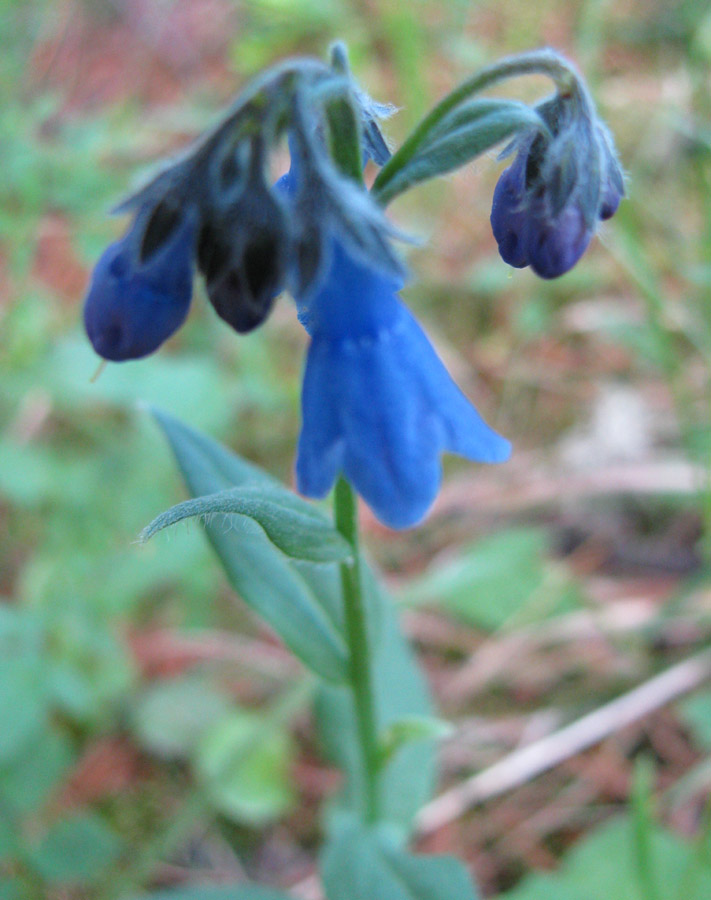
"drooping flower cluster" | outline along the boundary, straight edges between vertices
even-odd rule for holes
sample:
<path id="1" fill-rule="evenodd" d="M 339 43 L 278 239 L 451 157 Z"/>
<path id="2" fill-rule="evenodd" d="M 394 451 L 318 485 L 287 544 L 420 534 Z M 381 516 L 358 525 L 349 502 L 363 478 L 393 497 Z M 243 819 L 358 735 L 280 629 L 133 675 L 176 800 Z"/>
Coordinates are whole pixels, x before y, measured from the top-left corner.
<path id="1" fill-rule="evenodd" d="M 321 277 L 333 229 L 340 231 L 379 267 L 397 274 L 403 268 L 388 239 L 393 230 L 369 195 L 335 169 L 322 145 L 327 124 L 321 107 L 308 99 L 344 85 L 343 77 L 326 65 L 306 60 L 278 67 L 251 88 L 216 130 L 116 209 L 135 216 L 126 234 L 106 250 L 95 267 L 84 307 L 85 326 L 93 346 L 101 356 L 115 362 L 147 356 L 174 333 L 187 316 L 195 267 L 203 277 L 208 298 L 218 315 L 240 333 L 249 332 L 267 319 L 275 298 L 286 286 L 298 293 L 306 290 Z M 269 154 L 288 130 L 303 162 L 304 182 L 291 203 L 268 183 Z M 387 151 L 373 116 L 384 109 L 363 94 L 357 94 L 365 148 L 376 157 Z"/>
<path id="2" fill-rule="evenodd" d="M 530 266 L 538 276 L 548 279 L 558 277 L 571 269 L 585 252 L 600 221 L 613 217 L 624 194 L 624 181 L 610 133 L 596 114 L 591 100 L 581 81 L 576 79 L 569 94 L 559 93 L 536 108 L 549 129 L 548 134 L 537 131 L 523 132 L 507 150 L 516 154 L 513 162 L 501 175 L 495 189 L 491 214 L 491 225 L 503 260 L 514 267 Z"/>
<path id="3" fill-rule="evenodd" d="M 195 268 L 201 273 L 210 303 L 221 318 L 239 332 L 248 332 L 266 320 L 276 297 L 286 286 L 296 301 L 299 318 L 311 338 L 302 389 L 303 422 L 295 465 L 299 490 L 311 497 L 324 497 L 342 472 L 385 524 L 398 528 L 416 525 L 430 508 L 441 482 L 441 452 L 449 451 L 479 462 L 498 463 L 509 457 L 510 444 L 493 431 L 454 383 L 424 333 L 399 298 L 405 272 L 390 242 L 395 232 L 360 181 L 361 160 L 387 163 L 389 153 L 375 120 L 386 111 L 358 90 L 340 61 L 334 68 L 310 61 L 297 61 L 269 72 L 244 95 L 216 130 L 117 209 L 135 216 L 126 234 L 105 251 L 94 270 L 84 309 L 85 327 L 97 353 L 116 362 L 148 355 L 176 331 L 188 314 Z M 447 171 L 467 156 L 470 137 L 474 156 L 492 143 L 522 128 L 512 147 L 516 159 L 501 177 L 494 198 L 492 222 L 503 258 L 515 266 L 530 265 L 542 277 L 553 277 L 570 268 L 587 246 L 598 218 L 612 216 L 624 191 L 610 136 L 593 114 L 584 87 L 579 96 L 559 94 L 523 119 L 497 122 L 502 107 L 470 105 L 423 163 Z M 291 170 L 273 186 L 267 179 L 269 154 L 284 135 L 289 135 Z"/>

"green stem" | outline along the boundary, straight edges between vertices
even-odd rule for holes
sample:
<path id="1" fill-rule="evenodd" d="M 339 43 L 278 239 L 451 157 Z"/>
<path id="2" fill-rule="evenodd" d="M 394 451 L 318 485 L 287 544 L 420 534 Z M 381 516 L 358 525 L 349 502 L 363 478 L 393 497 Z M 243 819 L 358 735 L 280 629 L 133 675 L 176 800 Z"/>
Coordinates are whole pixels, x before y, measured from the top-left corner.
<path id="1" fill-rule="evenodd" d="M 350 484 L 341 476 L 336 486 L 334 500 L 335 523 L 338 530 L 348 541 L 353 549 L 353 560 L 342 563 L 340 569 L 346 636 L 349 658 L 349 682 L 353 694 L 357 731 L 360 747 L 364 793 L 364 815 L 367 822 L 377 821 L 378 813 L 377 779 L 378 775 L 378 742 L 371 674 L 371 663 L 365 607 L 362 588 L 357 517 L 357 501 Z"/>
<path id="2" fill-rule="evenodd" d="M 400 192 L 391 183 L 396 174 L 412 159 L 433 128 L 452 110 L 469 97 L 505 79 L 513 77 L 534 74 L 544 74 L 552 79 L 560 92 L 566 94 L 577 93 L 585 103 L 589 103 L 584 87 L 571 65 L 552 50 L 541 50 L 502 60 L 481 70 L 456 88 L 434 107 L 415 129 L 379 173 L 372 188 L 373 197 L 384 207 Z"/>

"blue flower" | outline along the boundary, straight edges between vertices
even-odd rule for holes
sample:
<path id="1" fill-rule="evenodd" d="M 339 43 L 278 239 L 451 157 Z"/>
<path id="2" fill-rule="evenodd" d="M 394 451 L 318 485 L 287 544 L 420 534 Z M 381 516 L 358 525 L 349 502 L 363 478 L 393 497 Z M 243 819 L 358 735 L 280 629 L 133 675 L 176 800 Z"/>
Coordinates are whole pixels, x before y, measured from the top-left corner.
<path id="1" fill-rule="evenodd" d="M 196 233 L 196 218 L 190 209 L 185 213 L 158 209 L 152 212 L 147 224 L 145 215 L 139 214 L 128 232 L 104 251 L 93 272 L 84 308 L 84 321 L 87 333 L 96 352 L 105 359 L 116 361 L 141 358 L 153 352 L 182 325 L 187 315 L 192 294 L 194 245 Z"/>
<path id="2" fill-rule="evenodd" d="M 311 336 L 302 391 L 303 424 L 299 440 L 296 468 L 298 489 L 305 495 L 318 498 L 326 495 L 341 471 L 383 523 L 397 529 L 413 526 L 423 518 L 433 502 L 441 482 L 440 455 L 445 449 L 476 461 L 494 463 L 508 459 L 510 444 L 489 428 L 451 378 L 421 328 L 396 295 L 402 285 L 391 276 L 380 273 L 354 255 L 345 244 L 333 238 L 327 276 L 311 297 L 297 299 L 302 323 Z"/>
<path id="3" fill-rule="evenodd" d="M 514 161 L 501 175 L 494 191 L 491 214 L 491 225 L 502 259 L 510 265 L 520 268 L 530 265 L 536 274 L 547 279 L 558 277 L 571 269 L 585 252 L 600 222 L 614 215 L 624 194 L 624 183 L 609 134 L 601 122 L 583 121 L 568 123 L 553 140 L 529 134 L 519 141 Z"/>

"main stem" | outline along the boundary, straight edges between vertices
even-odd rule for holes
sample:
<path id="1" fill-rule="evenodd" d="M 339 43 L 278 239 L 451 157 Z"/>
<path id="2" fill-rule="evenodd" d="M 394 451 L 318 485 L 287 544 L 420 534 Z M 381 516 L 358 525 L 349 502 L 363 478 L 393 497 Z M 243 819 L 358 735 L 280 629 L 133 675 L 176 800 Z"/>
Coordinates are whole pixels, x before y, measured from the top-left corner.
<path id="1" fill-rule="evenodd" d="M 376 822 L 378 815 L 378 794 L 377 787 L 378 765 L 378 742 L 371 674 L 371 660 L 361 575 L 356 498 L 350 484 L 343 478 L 339 478 L 335 491 L 334 503 L 335 523 L 338 530 L 349 542 L 353 550 L 352 560 L 340 564 L 340 571 L 344 608 L 345 628 L 349 659 L 349 681 L 353 696 L 358 738 L 360 749 L 364 790 L 364 814 L 367 822 Z"/>

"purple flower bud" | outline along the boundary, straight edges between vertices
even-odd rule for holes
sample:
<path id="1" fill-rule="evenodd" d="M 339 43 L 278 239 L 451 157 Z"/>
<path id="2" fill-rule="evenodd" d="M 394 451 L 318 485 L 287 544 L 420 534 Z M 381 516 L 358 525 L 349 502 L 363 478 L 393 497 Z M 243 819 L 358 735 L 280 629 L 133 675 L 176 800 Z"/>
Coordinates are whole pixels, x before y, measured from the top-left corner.
<path id="1" fill-rule="evenodd" d="M 615 213 L 624 194 L 624 183 L 609 132 L 601 122 L 590 118 L 590 112 L 585 106 L 569 106 L 566 98 L 557 98 L 540 105 L 538 109 L 553 133 L 553 138 L 529 134 L 519 139 L 513 163 L 501 174 L 493 195 L 491 224 L 501 257 L 508 264 L 519 268 L 529 265 L 538 276 L 548 279 L 555 278 L 570 270 L 585 252 L 600 220 L 609 218 Z"/>
<path id="2" fill-rule="evenodd" d="M 587 226 L 583 212 L 579 204 L 569 202 L 557 216 L 551 219 L 544 210 L 537 217 L 535 207 L 529 217 L 525 234 L 525 248 L 529 263 L 534 272 L 540 277 L 546 279 L 553 279 L 572 269 L 586 250 L 594 232 Z"/>
<path id="3" fill-rule="evenodd" d="M 193 254 L 196 227 L 195 216 L 192 211 L 171 217 L 156 208 L 147 221 L 141 215 L 124 237 L 107 248 L 94 268 L 84 307 L 84 321 L 87 333 L 96 352 L 106 360 L 117 361 L 140 358 L 153 352 L 180 327 L 187 315 L 192 294 Z"/>
<path id="4" fill-rule="evenodd" d="M 209 207 L 203 210 L 203 222 L 197 242 L 197 261 L 199 270 L 204 276 L 208 298 L 218 315 L 240 333 L 249 332 L 262 323 L 270 313 L 275 298 L 283 289 L 291 254 L 291 238 L 289 218 L 277 191 L 269 187 L 264 179 L 265 149 L 261 141 L 254 139 L 251 144 L 245 178 L 239 181 L 233 197 L 223 207 Z"/>
<path id="5" fill-rule="evenodd" d="M 526 157 L 520 152 L 512 164 L 501 175 L 494 192 L 490 219 L 494 236 L 498 244 L 501 257 L 508 264 L 517 268 L 526 267 L 529 263 L 526 247 L 526 228 L 528 216 L 524 208 L 525 198 L 525 167 Z"/>

